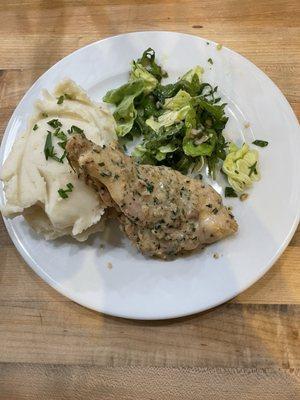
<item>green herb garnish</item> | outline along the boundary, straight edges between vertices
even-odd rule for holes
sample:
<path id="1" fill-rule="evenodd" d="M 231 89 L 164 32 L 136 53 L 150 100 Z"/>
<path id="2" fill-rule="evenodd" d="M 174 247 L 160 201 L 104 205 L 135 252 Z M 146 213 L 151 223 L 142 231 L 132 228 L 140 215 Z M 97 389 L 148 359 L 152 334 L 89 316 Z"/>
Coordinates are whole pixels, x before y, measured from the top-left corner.
<path id="1" fill-rule="evenodd" d="M 67 137 L 65 133 L 58 128 L 54 133 L 54 137 L 55 136 L 63 141 L 67 141 Z"/>
<path id="2" fill-rule="evenodd" d="M 256 176 L 257 174 L 257 170 L 256 168 L 257 164 L 257 160 L 253 165 L 249 167 L 249 178 L 252 174 L 253 172 Z"/>
<path id="3" fill-rule="evenodd" d="M 36 123 L 33 127 L 33 131 L 37 130 L 38 129 L 38 125 Z"/>
<path id="4" fill-rule="evenodd" d="M 64 95 L 63 95 L 59 96 L 59 98 L 57 100 L 57 104 L 60 104 L 58 105 L 62 104 L 65 98 Z"/>
<path id="5" fill-rule="evenodd" d="M 210 57 L 207 61 L 209 63 L 212 65 L 213 65 L 213 61 Z"/>
<path id="6" fill-rule="evenodd" d="M 63 163 L 63 159 L 66 157 L 66 153 L 65 151 L 61 157 L 57 157 L 55 150 L 54 152 L 54 147 L 52 141 L 52 134 L 49 130 L 48 132 L 44 148 L 44 152 L 46 160 L 47 160 L 50 158 L 51 158 L 58 162 Z"/>
<path id="7" fill-rule="evenodd" d="M 49 125 L 53 128 L 58 128 L 62 126 L 62 123 L 57 119 L 53 119 L 47 122 L 48 126 Z"/>
<path id="8" fill-rule="evenodd" d="M 147 183 L 146 186 L 148 192 L 151 193 L 152 193 L 154 188 L 153 184 L 149 183 Z"/>
<path id="9" fill-rule="evenodd" d="M 74 125 L 72 125 L 70 129 L 68 131 L 69 134 L 77 133 L 79 134 L 83 134 L 84 132 L 85 131 L 80 128 Z"/>
<path id="10" fill-rule="evenodd" d="M 42 117 L 47 118 L 48 116 L 48 114 L 44 112 L 40 115 L 42 115 Z"/>
<path id="11" fill-rule="evenodd" d="M 49 157 L 53 158 L 54 155 L 55 157 L 54 147 L 52 143 L 52 136 L 51 132 L 48 131 L 44 148 L 44 152 L 46 160 L 48 160 Z"/>
<path id="12" fill-rule="evenodd" d="M 71 100 L 72 98 L 73 97 L 66 93 L 60 96 L 59 97 L 57 100 L 57 104 L 62 104 L 66 98 L 66 100 Z"/>
<path id="13" fill-rule="evenodd" d="M 160 82 L 162 78 L 166 77 L 168 76 L 167 72 L 162 69 L 162 67 L 157 64 L 155 60 L 155 52 L 152 48 L 148 48 L 143 54 L 141 58 L 137 60 L 137 63 L 140 64 L 152 75 Z"/>
<path id="14" fill-rule="evenodd" d="M 225 187 L 225 197 L 238 197 L 237 193 L 236 193 L 232 187 Z"/>
<path id="15" fill-rule="evenodd" d="M 61 198 L 65 199 L 68 198 L 68 193 L 72 192 L 73 188 L 74 187 L 72 183 L 69 183 L 65 186 L 67 186 L 67 189 L 61 189 L 63 188 L 58 189 L 58 194 L 59 194 Z"/>
<path id="16" fill-rule="evenodd" d="M 268 142 L 266 141 L 260 140 L 256 140 L 251 143 L 253 144 L 260 147 L 264 147 L 268 146 Z"/>
<path id="17" fill-rule="evenodd" d="M 222 48 L 224 46 L 221 44 L 217 44 L 216 48 L 219 52 Z"/>

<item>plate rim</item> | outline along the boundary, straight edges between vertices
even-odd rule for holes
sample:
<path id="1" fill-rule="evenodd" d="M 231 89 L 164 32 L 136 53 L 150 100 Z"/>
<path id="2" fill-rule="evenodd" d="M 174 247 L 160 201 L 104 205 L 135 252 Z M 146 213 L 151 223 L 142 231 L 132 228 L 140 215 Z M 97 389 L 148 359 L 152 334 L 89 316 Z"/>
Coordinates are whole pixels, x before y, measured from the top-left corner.
<path id="1" fill-rule="evenodd" d="M 113 312 L 105 303 L 102 308 L 92 306 L 86 302 L 79 299 L 66 288 L 49 276 L 30 256 L 27 250 L 22 244 L 16 233 L 12 220 L 2 215 L 5 226 L 11 239 L 19 253 L 30 268 L 42 279 L 61 294 L 80 305 L 103 314 L 122 318 L 140 320 L 162 320 L 179 318 L 200 313 L 218 306 L 227 302 L 243 292 L 263 277 L 271 268 L 283 253 L 291 240 L 298 226 L 300 218 L 300 185 L 297 194 L 297 201 L 299 205 L 289 232 L 271 259 L 255 278 L 245 284 L 230 295 L 208 307 L 206 306 L 194 308 L 187 312 L 179 313 L 174 312 L 159 316 L 155 315 L 147 315 L 147 317 L 135 316 L 120 312 Z M 88 48 L 103 42 L 112 40 L 116 38 L 140 34 L 151 34 L 149 33 L 178 35 L 197 39 L 203 41 L 209 41 L 209 43 L 217 45 L 214 41 L 195 35 L 176 31 L 152 30 L 145 30 L 143 31 L 134 31 L 106 37 L 88 44 L 75 50 L 59 60 L 36 79 L 17 104 L 8 122 L 1 142 L 0 155 L 0 164 L 3 165 L 4 159 L 4 151 L 14 117 L 19 104 L 23 102 L 25 98 L 34 88 L 42 78 L 64 60 Z M 295 124 L 299 126 L 298 120 L 292 107 L 278 86 L 257 66 L 253 62 L 237 52 L 225 46 L 222 47 L 232 54 L 236 54 L 248 63 L 250 63 L 263 78 L 268 80 L 275 88 L 281 99 L 291 111 Z M 0 188 L 0 200 L 3 201 L 4 197 L 3 185 L 1 183 Z M 300 157 L 298 163 L 300 168 Z"/>

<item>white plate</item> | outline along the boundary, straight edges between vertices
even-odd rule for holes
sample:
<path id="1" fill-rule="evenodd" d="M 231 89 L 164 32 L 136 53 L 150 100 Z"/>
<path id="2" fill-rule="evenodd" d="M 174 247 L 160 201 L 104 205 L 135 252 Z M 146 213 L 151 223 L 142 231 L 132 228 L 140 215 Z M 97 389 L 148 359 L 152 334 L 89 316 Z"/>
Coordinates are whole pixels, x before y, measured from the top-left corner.
<path id="1" fill-rule="evenodd" d="M 299 220 L 299 205 L 300 139 L 298 122 L 286 99 L 270 79 L 253 64 L 238 54 L 226 48 L 218 51 L 215 43 L 196 37 L 184 34 L 167 32 L 137 32 L 113 37 L 91 44 L 69 55 L 52 67 L 35 82 L 18 105 L 7 127 L 2 144 L 0 158 L 1 166 L 15 139 L 26 128 L 26 122 L 32 111 L 34 103 L 43 88 L 52 89 L 59 80 L 67 76 L 73 79 L 85 89 L 93 99 L 99 100 L 107 90 L 116 87 L 127 80 L 130 61 L 140 56 L 143 50 L 150 46 L 155 49 L 159 60 L 170 74 L 171 80 L 176 78 L 198 63 L 205 68 L 204 80 L 219 86 L 228 105 L 227 110 L 230 120 L 226 128 L 229 137 L 235 140 L 251 142 L 255 138 L 269 141 L 269 147 L 260 150 L 262 179 L 255 186 L 246 202 L 225 199 L 225 203 L 231 205 L 240 227 L 237 235 L 211 246 L 200 252 L 169 262 L 147 259 L 137 252 L 118 231 L 117 227 L 112 227 L 104 250 L 98 247 L 105 239 L 96 235 L 83 245 L 69 239 L 46 242 L 32 232 L 21 217 L 5 221 L 9 234 L 20 253 L 29 265 L 47 282 L 64 295 L 85 306 L 111 315 L 140 319 L 159 319 L 183 316 L 211 308 L 237 295 L 259 279 L 272 265 L 286 247 L 296 228 Z M 212 258 L 215 252 L 221 254 L 219 259 Z M 213 58 L 213 66 L 206 62 L 208 58 Z M 108 269 L 108 263 L 112 263 L 113 269 Z M 243 127 L 249 121 L 250 128 Z"/>

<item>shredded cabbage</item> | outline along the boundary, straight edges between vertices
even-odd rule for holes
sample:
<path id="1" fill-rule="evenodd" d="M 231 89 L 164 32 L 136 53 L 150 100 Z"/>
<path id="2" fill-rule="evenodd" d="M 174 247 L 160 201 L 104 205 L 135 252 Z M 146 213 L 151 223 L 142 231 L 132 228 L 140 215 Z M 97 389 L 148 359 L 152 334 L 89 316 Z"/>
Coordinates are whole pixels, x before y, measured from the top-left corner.
<path id="1" fill-rule="evenodd" d="M 228 182 L 233 188 L 236 192 L 241 193 L 252 186 L 253 182 L 260 180 L 260 175 L 258 167 L 258 152 L 249 148 L 249 145 L 245 144 L 240 148 L 233 143 L 229 144 L 229 151 L 224 161 L 222 168 L 224 172 L 228 177 Z"/>

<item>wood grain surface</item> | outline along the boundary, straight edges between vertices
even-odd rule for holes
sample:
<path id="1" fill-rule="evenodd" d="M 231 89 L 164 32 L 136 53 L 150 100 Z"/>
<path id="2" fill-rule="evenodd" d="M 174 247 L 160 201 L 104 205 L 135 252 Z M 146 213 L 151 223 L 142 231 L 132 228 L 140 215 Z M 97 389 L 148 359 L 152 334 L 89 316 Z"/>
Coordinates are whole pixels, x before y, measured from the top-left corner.
<path id="1" fill-rule="evenodd" d="M 66 299 L 47 285 L 27 267 L 12 244 L 1 220 L 0 227 L 0 400 L 42 399 L 166 399 L 295 400 L 300 398 L 300 233 L 299 228 L 286 250 L 274 267 L 255 285 L 229 303 L 199 315 L 163 322 L 139 322 L 108 317 L 86 309 Z M 13 110 L 26 91 L 37 78 L 52 65 L 73 50 L 99 39 L 124 32 L 144 30 L 166 30 L 190 33 L 222 43 L 245 56 L 266 72 L 284 93 L 299 119 L 300 113 L 300 3 L 296 0 L 243 1 L 233 0 L 189 1 L 159 0 L 64 1 L 2 0 L 0 10 L 0 130 L 1 136 Z"/>

